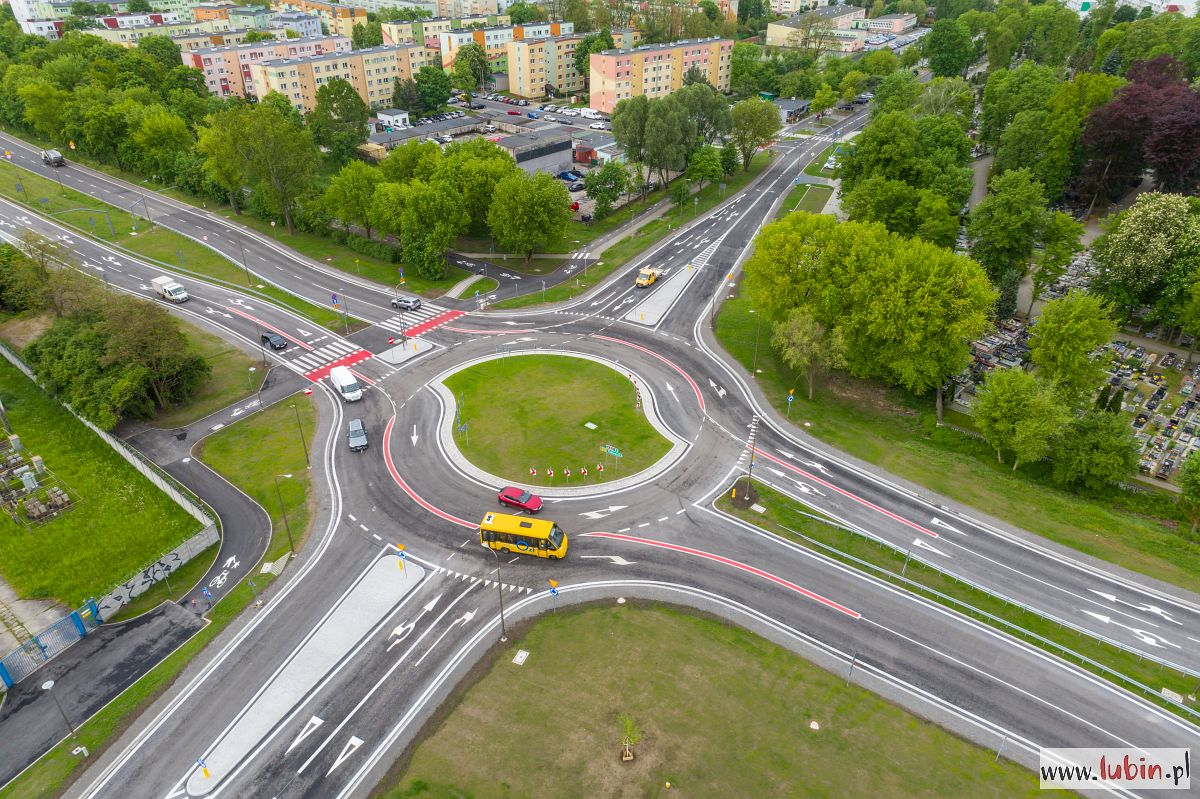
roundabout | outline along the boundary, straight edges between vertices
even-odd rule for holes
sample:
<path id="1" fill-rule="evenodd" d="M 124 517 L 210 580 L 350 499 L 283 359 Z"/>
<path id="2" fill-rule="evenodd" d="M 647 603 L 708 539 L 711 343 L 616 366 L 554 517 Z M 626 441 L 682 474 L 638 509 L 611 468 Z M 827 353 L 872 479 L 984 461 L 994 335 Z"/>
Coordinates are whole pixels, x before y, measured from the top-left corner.
<path id="1" fill-rule="evenodd" d="M 681 458 L 689 445 L 660 418 L 658 401 L 644 378 L 615 362 L 592 354 L 555 350 L 489 355 L 460 364 L 429 382 L 444 406 L 438 441 L 455 465 L 485 483 L 507 483 L 536 489 L 551 496 L 569 496 L 651 480 Z"/>

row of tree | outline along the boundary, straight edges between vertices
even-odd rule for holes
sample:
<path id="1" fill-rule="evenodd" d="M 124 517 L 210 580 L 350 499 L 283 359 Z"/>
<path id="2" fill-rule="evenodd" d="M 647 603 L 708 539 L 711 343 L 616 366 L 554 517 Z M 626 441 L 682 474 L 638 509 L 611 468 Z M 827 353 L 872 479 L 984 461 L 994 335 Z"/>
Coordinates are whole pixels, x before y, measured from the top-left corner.
<path id="1" fill-rule="evenodd" d="M 99 282 L 72 268 L 69 252 L 33 234 L 24 235 L 20 247 L 0 244 L 0 307 L 12 312 L 47 313 L 53 323 L 23 350 L 23 356 L 49 390 L 102 429 L 111 429 L 124 418 L 147 418 L 162 409 L 186 403 L 197 392 L 212 371 L 207 361 L 192 351 L 177 321 L 156 303 L 106 291 Z"/>

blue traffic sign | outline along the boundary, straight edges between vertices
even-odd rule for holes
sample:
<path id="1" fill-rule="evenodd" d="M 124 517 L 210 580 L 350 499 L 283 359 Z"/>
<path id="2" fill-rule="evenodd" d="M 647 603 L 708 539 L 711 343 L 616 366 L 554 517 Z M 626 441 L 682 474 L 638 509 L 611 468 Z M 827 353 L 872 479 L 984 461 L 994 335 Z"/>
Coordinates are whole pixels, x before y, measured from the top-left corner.
<path id="1" fill-rule="evenodd" d="M 331 296 L 332 303 L 336 305 L 338 302 L 338 297 L 337 293 L 332 293 Z"/>
<path id="2" fill-rule="evenodd" d="M 405 560 L 406 558 L 406 553 L 403 551 L 399 551 L 399 556 L 401 560 Z"/>
<path id="3" fill-rule="evenodd" d="M 556 597 L 559 593 L 557 589 L 552 587 L 550 590 L 550 594 Z"/>
<path id="4" fill-rule="evenodd" d="M 787 398 L 787 401 L 790 405 L 794 400 L 794 395 L 789 395 Z"/>

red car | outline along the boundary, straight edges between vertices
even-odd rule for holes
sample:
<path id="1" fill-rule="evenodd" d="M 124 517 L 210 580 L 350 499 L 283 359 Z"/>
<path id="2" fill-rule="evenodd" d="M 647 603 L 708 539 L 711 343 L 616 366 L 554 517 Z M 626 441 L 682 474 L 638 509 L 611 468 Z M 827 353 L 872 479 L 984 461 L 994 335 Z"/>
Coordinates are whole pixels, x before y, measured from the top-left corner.
<path id="1" fill-rule="evenodd" d="M 515 110 L 510 110 L 506 113 L 509 115 L 513 115 L 520 116 L 522 112 Z"/>
<path id="2" fill-rule="evenodd" d="M 570 203 L 570 210 L 574 212 L 579 210 L 581 204 L 577 201 Z"/>
<path id="3" fill-rule="evenodd" d="M 530 513 L 536 513 L 542 508 L 543 502 L 541 498 L 521 488 L 510 486 L 500 490 L 498 497 L 500 504 L 524 510 Z"/>

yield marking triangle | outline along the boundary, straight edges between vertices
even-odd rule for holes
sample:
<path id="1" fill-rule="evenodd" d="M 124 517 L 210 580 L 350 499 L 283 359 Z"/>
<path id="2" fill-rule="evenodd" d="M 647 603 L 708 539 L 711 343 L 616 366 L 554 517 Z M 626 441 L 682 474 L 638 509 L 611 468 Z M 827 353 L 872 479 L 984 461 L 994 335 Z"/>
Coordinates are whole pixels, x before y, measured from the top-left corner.
<path id="1" fill-rule="evenodd" d="M 285 754 L 290 752 L 293 749 L 319 727 L 323 724 L 323 720 L 317 716 L 312 716 L 298 735 L 285 751 Z"/>
<path id="2" fill-rule="evenodd" d="M 355 736 L 351 736 L 344 747 L 342 751 L 329 770 L 326 774 L 327 777 L 363 744 L 363 740 Z"/>

